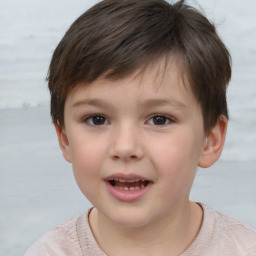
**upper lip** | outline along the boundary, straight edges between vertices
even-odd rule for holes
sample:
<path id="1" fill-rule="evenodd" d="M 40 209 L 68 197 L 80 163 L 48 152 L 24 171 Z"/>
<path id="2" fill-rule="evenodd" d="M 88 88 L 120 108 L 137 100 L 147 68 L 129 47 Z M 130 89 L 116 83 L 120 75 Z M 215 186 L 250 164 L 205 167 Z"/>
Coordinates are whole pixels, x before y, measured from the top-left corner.
<path id="1" fill-rule="evenodd" d="M 116 173 L 111 175 L 110 175 L 105 178 L 105 180 L 118 180 L 122 182 L 128 181 L 132 182 L 131 181 L 135 182 L 136 181 L 152 181 L 147 178 L 136 174 L 134 174 Z"/>

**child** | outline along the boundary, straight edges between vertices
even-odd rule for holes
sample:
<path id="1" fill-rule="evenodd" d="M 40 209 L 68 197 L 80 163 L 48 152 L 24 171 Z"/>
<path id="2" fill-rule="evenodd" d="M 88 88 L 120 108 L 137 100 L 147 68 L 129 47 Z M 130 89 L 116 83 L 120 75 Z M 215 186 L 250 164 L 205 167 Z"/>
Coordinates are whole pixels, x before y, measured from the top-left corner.
<path id="1" fill-rule="evenodd" d="M 79 187 L 83 193 L 94 206 L 78 218 L 72 218 L 43 236 L 31 246 L 26 255 L 90 255 L 132 256 L 155 255 L 201 255 L 256 255 L 256 231 L 239 221 L 209 209 L 206 205 L 189 201 L 189 195 L 197 167 L 209 167 L 219 158 L 224 144 L 228 115 L 226 100 L 226 88 L 231 76 L 230 55 L 215 31 L 215 27 L 199 12 L 182 1 L 172 5 L 162 0 L 104 0 L 90 9 L 75 21 L 57 47 L 51 61 L 48 78 L 51 95 L 51 114 L 57 133 L 60 147 L 66 160 L 72 163 L 74 174 Z"/>

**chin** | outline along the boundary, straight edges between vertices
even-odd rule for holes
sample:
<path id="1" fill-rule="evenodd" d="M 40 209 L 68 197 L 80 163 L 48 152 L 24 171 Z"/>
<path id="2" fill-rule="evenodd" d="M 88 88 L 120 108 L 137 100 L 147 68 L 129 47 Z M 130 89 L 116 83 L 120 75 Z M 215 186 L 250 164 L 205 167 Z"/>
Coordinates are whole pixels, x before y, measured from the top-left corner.
<path id="1" fill-rule="evenodd" d="M 150 221 L 150 217 L 145 213 L 124 209 L 120 211 L 115 211 L 115 213 L 110 215 L 111 216 L 107 216 L 108 218 L 113 224 L 123 228 L 139 228 L 147 225 Z"/>

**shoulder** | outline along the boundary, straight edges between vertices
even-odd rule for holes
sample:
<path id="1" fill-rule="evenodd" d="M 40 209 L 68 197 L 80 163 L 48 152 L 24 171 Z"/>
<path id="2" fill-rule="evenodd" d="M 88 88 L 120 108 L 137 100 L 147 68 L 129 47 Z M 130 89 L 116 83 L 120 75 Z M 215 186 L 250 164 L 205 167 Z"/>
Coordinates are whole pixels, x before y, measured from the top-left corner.
<path id="1" fill-rule="evenodd" d="M 212 244 L 216 247 L 222 248 L 223 251 L 230 252 L 234 253 L 234 255 L 256 255 L 256 230 L 251 227 L 243 222 L 233 217 L 229 216 L 217 211 L 213 211 L 208 208 L 204 205 L 204 210 L 208 216 L 210 220 L 211 215 L 214 222 L 214 226 L 212 236 Z"/>
<path id="2" fill-rule="evenodd" d="M 215 221 L 217 230 L 224 232 L 223 231 L 227 232 L 227 234 L 229 234 L 230 239 L 233 239 L 246 240 L 247 243 L 250 242 L 256 243 L 256 230 L 251 227 L 245 223 L 233 217 L 229 216 L 217 211 L 212 211 Z"/>
<path id="3" fill-rule="evenodd" d="M 81 251 L 80 247 L 79 240 L 76 228 L 77 217 L 74 217 L 67 220 L 60 225 L 49 231 L 43 235 L 34 243 L 31 246 L 26 253 L 25 256 L 61 256 L 68 255 L 72 256 L 81 255 Z"/>
<path id="4" fill-rule="evenodd" d="M 242 255 L 251 256 L 256 255 L 256 231 L 243 222 L 219 212 L 212 210 L 205 205 L 200 203 L 197 203 L 202 207 L 203 211 L 203 218 L 202 225 L 199 232 L 197 236 L 193 242 L 190 246 L 181 256 L 207 256 L 226 255 L 230 255 L 237 256 Z"/>

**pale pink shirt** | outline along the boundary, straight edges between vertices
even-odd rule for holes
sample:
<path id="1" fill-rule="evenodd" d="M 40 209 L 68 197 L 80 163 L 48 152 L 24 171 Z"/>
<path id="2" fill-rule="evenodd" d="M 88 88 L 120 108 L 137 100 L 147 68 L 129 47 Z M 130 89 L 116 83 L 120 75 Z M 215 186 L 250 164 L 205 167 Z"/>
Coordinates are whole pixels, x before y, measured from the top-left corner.
<path id="1" fill-rule="evenodd" d="M 181 256 L 241 256 L 256 256 L 256 230 L 253 229 L 240 221 L 221 213 L 210 210 L 207 206 L 200 204 L 204 211 L 204 216 L 201 228 L 196 238 L 190 246 Z M 107 256 L 101 249 L 97 243 L 93 235 L 89 225 L 88 218 L 90 211 L 89 209 L 86 213 L 78 217 L 67 220 L 63 224 L 48 232 L 44 235 L 30 247 L 25 256 L 103 256 Z"/>

